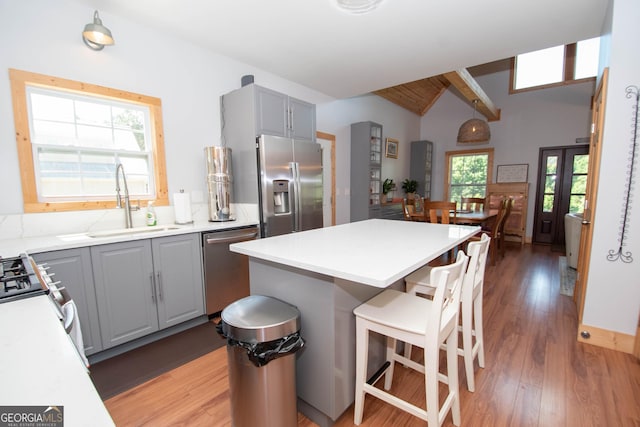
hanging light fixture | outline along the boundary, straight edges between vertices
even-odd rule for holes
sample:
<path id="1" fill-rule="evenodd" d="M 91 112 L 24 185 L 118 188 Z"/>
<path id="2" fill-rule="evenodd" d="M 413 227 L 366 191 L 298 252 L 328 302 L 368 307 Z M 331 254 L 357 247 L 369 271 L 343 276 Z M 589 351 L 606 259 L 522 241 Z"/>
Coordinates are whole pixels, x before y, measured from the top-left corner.
<path id="1" fill-rule="evenodd" d="M 488 123 L 484 120 L 475 118 L 475 116 L 478 99 L 473 99 L 474 111 L 473 119 L 468 120 L 461 125 L 458 132 L 457 143 L 477 143 L 490 141 L 490 129 Z"/>
<path id="2" fill-rule="evenodd" d="M 102 50 L 107 45 L 114 45 L 114 40 L 110 30 L 103 25 L 97 10 L 94 13 L 93 22 L 86 25 L 82 33 L 83 42 L 92 50 Z"/>

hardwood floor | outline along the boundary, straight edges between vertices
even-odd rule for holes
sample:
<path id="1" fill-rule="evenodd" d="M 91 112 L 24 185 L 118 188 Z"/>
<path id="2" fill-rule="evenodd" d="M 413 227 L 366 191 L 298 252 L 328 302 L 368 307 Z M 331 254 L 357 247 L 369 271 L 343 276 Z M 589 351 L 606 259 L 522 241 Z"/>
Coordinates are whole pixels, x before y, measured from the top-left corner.
<path id="1" fill-rule="evenodd" d="M 481 369 L 476 365 L 476 392 L 467 392 L 463 361 L 459 359 L 462 426 L 640 426 L 640 364 L 633 356 L 577 342 L 575 338 L 577 329 L 576 310 L 572 298 L 559 294 L 558 253 L 545 246 L 509 246 L 504 258 L 494 267 L 487 265 L 484 293 L 484 312 L 486 367 Z M 225 347 L 105 401 L 107 408 L 118 426 L 231 426 Z M 367 395 L 362 426 L 423 426 L 427 423 Z M 398 366 L 396 370 L 393 389 L 418 405 L 424 404 L 424 384 L 422 375 Z M 335 426 L 353 426 L 353 410 L 351 406 L 337 422 Z M 299 414 L 299 426 L 315 426 L 307 418 Z M 450 414 L 445 421 L 446 426 L 453 426 Z M 420 357 L 418 348 L 413 357 Z"/>

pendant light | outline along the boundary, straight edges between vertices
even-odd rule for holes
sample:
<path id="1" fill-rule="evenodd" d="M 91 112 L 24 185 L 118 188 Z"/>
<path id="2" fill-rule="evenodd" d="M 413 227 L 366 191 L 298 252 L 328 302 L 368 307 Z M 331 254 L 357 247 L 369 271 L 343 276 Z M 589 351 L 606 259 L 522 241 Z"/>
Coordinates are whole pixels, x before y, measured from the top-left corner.
<path id="1" fill-rule="evenodd" d="M 473 119 L 468 120 L 461 125 L 458 132 L 457 143 L 475 143 L 488 142 L 490 139 L 490 129 L 488 123 L 484 120 L 475 118 L 475 116 L 478 99 L 473 99 L 474 111 Z"/>
<path id="2" fill-rule="evenodd" d="M 92 50 L 102 50 L 107 45 L 114 45 L 114 40 L 110 30 L 103 25 L 97 10 L 94 13 L 93 22 L 86 25 L 82 33 L 83 42 Z"/>

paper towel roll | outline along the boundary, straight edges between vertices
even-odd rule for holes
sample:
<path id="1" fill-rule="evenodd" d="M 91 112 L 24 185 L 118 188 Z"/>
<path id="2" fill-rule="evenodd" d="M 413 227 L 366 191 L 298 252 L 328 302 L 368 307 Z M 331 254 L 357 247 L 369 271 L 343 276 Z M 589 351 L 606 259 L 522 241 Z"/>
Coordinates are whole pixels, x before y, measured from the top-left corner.
<path id="1" fill-rule="evenodd" d="M 193 222 L 192 217 L 190 197 L 188 193 L 174 193 L 173 197 L 174 201 L 174 205 L 175 221 L 176 224 L 185 224 Z"/>

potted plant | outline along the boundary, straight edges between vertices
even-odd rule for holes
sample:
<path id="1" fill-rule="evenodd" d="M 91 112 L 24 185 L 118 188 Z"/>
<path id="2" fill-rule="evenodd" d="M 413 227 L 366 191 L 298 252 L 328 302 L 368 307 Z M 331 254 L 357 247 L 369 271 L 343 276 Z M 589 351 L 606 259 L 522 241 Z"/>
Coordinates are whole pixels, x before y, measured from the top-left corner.
<path id="1" fill-rule="evenodd" d="M 392 198 L 388 193 L 394 190 L 395 188 L 395 184 L 392 179 L 388 178 L 384 180 L 382 187 L 382 191 L 383 193 L 386 197 L 386 201 L 389 202 L 393 199 Z"/>
<path id="2" fill-rule="evenodd" d="M 408 201 L 414 199 L 414 194 L 416 191 L 418 186 L 418 182 L 416 180 L 406 179 L 405 179 L 402 184 L 402 188 L 406 194 L 407 198 Z"/>

